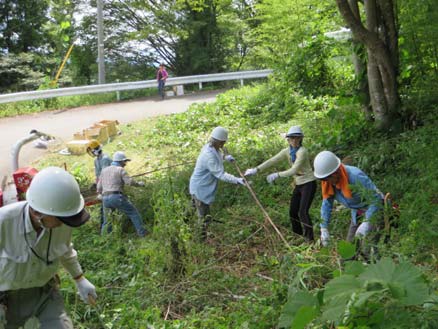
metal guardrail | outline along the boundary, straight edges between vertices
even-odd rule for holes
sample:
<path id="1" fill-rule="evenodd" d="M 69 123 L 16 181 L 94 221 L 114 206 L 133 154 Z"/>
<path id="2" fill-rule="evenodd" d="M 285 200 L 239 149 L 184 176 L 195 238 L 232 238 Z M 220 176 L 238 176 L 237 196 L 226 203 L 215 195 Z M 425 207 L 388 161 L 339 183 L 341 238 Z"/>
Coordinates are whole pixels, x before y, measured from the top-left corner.
<path id="1" fill-rule="evenodd" d="M 98 93 L 115 92 L 127 90 L 143 89 L 157 87 L 157 80 L 147 80 L 145 81 L 116 83 L 97 85 L 64 88 L 44 90 L 4 94 L 0 95 L 0 103 L 14 102 L 30 100 L 51 98 L 56 97 Z M 272 70 L 258 70 L 254 71 L 243 71 L 227 73 L 222 73 L 169 78 L 166 81 L 166 86 L 172 86 L 198 83 L 201 90 L 203 82 L 211 82 L 233 80 L 241 80 L 241 84 L 243 84 L 243 80 L 247 79 L 260 78 L 266 77 L 272 73 Z"/>

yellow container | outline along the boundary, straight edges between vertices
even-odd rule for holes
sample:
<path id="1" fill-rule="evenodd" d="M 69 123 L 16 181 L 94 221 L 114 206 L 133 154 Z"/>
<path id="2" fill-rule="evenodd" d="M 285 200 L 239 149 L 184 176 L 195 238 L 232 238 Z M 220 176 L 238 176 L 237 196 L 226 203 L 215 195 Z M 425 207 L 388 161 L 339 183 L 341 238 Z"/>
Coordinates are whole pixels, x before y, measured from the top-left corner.
<path id="1" fill-rule="evenodd" d="M 89 140 L 74 140 L 72 141 L 71 141 L 66 144 L 69 152 L 72 154 L 76 155 L 80 155 L 86 153 L 87 145 L 88 147 Z"/>
<path id="2" fill-rule="evenodd" d="M 88 128 L 84 130 L 84 134 L 85 138 L 91 140 L 91 139 L 95 139 L 102 143 L 102 144 L 107 142 L 108 138 L 108 134 L 103 131 L 102 127 L 97 127 L 93 126 L 95 127 Z"/>
<path id="3" fill-rule="evenodd" d="M 104 125 L 108 127 L 108 131 L 109 137 L 111 137 L 115 135 L 117 135 L 118 132 L 117 125 L 120 123 L 116 120 L 103 120 L 97 123 L 100 124 Z"/>
<path id="4" fill-rule="evenodd" d="M 106 143 L 108 140 L 110 136 L 109 133 L 109 129 L 107 125 L 100 124 L 98 123 L 99 124 L 95 124 L 90 128 L 95 129 L 99 129 L 99 141 L 102 143 Z"/>

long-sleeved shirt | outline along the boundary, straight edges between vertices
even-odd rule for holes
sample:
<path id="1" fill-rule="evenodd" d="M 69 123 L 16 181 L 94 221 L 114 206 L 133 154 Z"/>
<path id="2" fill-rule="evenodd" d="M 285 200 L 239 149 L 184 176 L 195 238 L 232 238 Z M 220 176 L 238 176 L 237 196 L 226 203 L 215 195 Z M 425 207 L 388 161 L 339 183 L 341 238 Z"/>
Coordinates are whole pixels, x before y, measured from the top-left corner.
<path id="1" fill-rule="evenodd" d="M 110 165 L 102 170 L 97 186 L 97 190 L 99 194 L 104 194 L 108 192 L 123 192 L 124 185 L 137 185 L 136 181 L 130 177 L 124 168 L 116 165 Z"/>
<path id="2" fill-rule="evenodd" d="M 96 182 L 98 181 L 102 170 L 106 167 L 110 166 L 112 162 L 111 158 L 106 154 L 102 153 L 94 159 L 94 164 L 95 172 Z"/>
<path id="3" fill-rule="evenodd" d="M 156 77 L 158 81 L 161 80 L 166 80 L 168 78 L 168 74 L 166 70 L 163 68 L 164 69 L 160 69 L 157 71 L 157 75 Z"/>
<path id="4" fill-rule="evenodd" d="M 214 201 L 218 183 L 218 179 L 223 181 L 236 184 L 238 183 L 238 178 L 224 171 L 223 160 L 222 154 L 212 146 L 206 143 L 203 147 L 197 159 L 194 171 L 190 179 L 190 194 L 195 196 L 199 200 L 208 205 Z"/>
<path id="5" fill-rule="evenodd" d="M 35 287 L 42 287 L 58 272 L 60 262 L 72 277 L 76 277 L 83 273 L 77 258 L 77 253 L 72 244 L 71 240 L 72 228 L 63 224 L 59 227 L 51 229 L 51 240 L 49 245 L 49 238 L 50 234 L 49 230 L 43 230 L 38 237 L 32 225 L 29 213 L 29 207 L 26 201 L 22 201 L 0 208 L 0 291 L 23 289 Z M 31 246 L 38 255 L 43 259 L 41 259 L 32 253 Z M 49 251 L 48 255 L 49 265 L 46 264 L 47 251 Z"/>
<path id="6" fill-rule="evenodd" d="M 365 211 L 365 221 L 368 221 L 372 216 L 375 213 L 382 208 L 382 194 L 368 176 L 357 167 L 349 166 L 345 166 L 348 177 L 348 182 L 352 189 L 352 198 L 348 198 L 343 195 L 341 190 L 334 188 L 335 195 L 323 200 L 321 208 L 321 214 L 322 222 L 320 226 L 327 229 L 331 218 L 331 214 L 333 206 L 333 201 L 336 200 L 351 210 L 351 215 L 353 223 L 356 223 L 357 212 L 359 209 Z"/>
<path id="7" fill-rule="evenodd" d="M 315 180 L 310 162 L 309 155 L 307 149 L 302 146 L 298 149 L 296 155 L 296 159 L 293 163 L 290 154 L 290 148 L 288 147 L 282 150 L 277 154 L 271 158 L 256 167 L 258 170 L 262 171 L 282 161 L 287 160 L 291 166 L 288 170 L 282 171 L 278 173 L 280 177 L 286 177 L 295 176 L 295 185 L 302 185 L 311 181 Z"/>

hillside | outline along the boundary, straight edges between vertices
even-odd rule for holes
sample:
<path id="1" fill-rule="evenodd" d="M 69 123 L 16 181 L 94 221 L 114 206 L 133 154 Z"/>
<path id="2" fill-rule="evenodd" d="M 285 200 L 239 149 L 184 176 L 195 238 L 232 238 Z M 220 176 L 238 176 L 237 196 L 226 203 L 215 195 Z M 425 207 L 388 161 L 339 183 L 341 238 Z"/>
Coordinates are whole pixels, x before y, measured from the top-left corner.
<path id="1" fill-rule="evenodd" d="M 98 207 L 91 208 L 93 220 L 75 232 L 74 243 L 87 276 L 98 288 L 98 303 L 95 307 L 83 305 L 76 295 L 74 286 L 64 274 L 62 289 L 67 307 L 77 328 L 265 328 L 284 327 L 305 328 L 414 328 L 421 322 L 421 329 L 438 327 L 437 286 L 438 268 L 436 235 L 438 230 L 438 185 L 436 108 L 422 111 L 421 122 L 415 128 L 383 135 L 369 126 L 355 105 L 344 105 L 339 99 L 326 97 L 308 99 L 296 97 L 296 107 L 274 110 L 261 92 L 263 85 L 228 92 L 219 97 L 216 103 L 193 106 L 188 112 L 124 126 L 120 137 L 103 147 L 107 154 L 122 149 L 133 160 L 126 169 L 132 175 L 179 164 L 183 164 L 140 177 L 147 185 L 143 188 L 135 187 L 127 188 L 130 198 L 139 209 L 152 235 L 139 240 L 121 216 L 114 215 L 115 231 L 100 237 Z M 344 260 L 354 251 L 354 246 L 343 241 L 349 223 L 349 210 L 338 208 L 331 225 L 332 244 L 324 249 L 319 242 L 307 244 L 289 228 L 288 209 L 291 190 L 290 180 L 284 179 L 272 185 L 267 185 L 264 172 L 251 179 L 251 186 L 261 203 L 287 240 L 286 246 L 265 219 L 248 190 L 242 186 L 220 183 L 216 200 L 212 207 L 214 222 L 210 228 L 210 234 L 205 242 L 200 241 L 196 215 L 191 208 L 188 183 L 197 155 L 213 127 L 220 125 L 228 128 L 230 135 L 227 147 L 242 171 L 260 163 L 287 145 L 282 135 L 290 126 L 300 124 L 305 132 L 304 144 L 314 155 L 324 149 L 332 150 L 342 157 L 349 156 L 352 164 L 363 169 L 383 192 L 391 193 L 400 210 L 396 228 L 392 229 L 389 243 L 380 242 L 378 255 L 369 264 Z M 61 165 L 65 162 L 84 188 L 91 184 L 93 175 L 92 159 L 86 155 L 66 159 L 52 154 L 36 167 L 52 164 Z M 319 235 L 320 187 L 311 208 L 315 234 Z M 233 164 L 226 164 L 226 171 L 238 175 Z"/>

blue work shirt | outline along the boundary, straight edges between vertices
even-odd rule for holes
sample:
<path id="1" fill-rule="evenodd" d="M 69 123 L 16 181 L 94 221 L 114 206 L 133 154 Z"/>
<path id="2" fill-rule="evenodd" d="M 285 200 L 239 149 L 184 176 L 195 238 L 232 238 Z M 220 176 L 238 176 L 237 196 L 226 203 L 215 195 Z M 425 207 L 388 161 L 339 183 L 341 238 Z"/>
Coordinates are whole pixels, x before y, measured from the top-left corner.
<path id="1" fill-rule="evenodd" d="M 218 180 L 236 184 L 238 183 L 238 178 L 224 171 L 223 161 L 223 157 L 221 153 L 209 144 L 203 145 L 203 147 L 198 157 L 194 171 L 190 179 L 190 194 L 195 196 L 199 200 L 208 205 L 209 205 L 214 201 L 218 183 Z"/>
<path id="2" fill-rule="evenodd" d="M 335 195 L 323 200 L 321 208 L 321 217 L 323 222 L 319 225 L 323 228 L 328 228 L 329 223 L 331 218 L 331 214 L 333 206 L 333 201 L 336 200 L 346 207 L 351 209 L 351 214 L 352 222 L 356 225 L 357 211 L 360 209 L 365 211 L 365 221 L 369 220 L 373 214 L 382 208 L 382 195 L 375 185 L 367 175 L 357 167 L 349 166 L 345 166 L 348 177 L 348 182 L 352 191 L 352 198 L 348 198 L 343 195 L 341 190 L 339 190 L 334 187 Z M 372 200 L 364 200 L 365 194 L 369 193 Z"/>
<path id="3" fill-rule="evenodd" d="M 107 155 L 103 153 L 100 154 L 100 155 L 95 158 L 94 163 L 95 170 L 96 182 L 97 182 L 103 169 L 106 167 L 110 166 L 112 162 L 111 158 Z"/>

